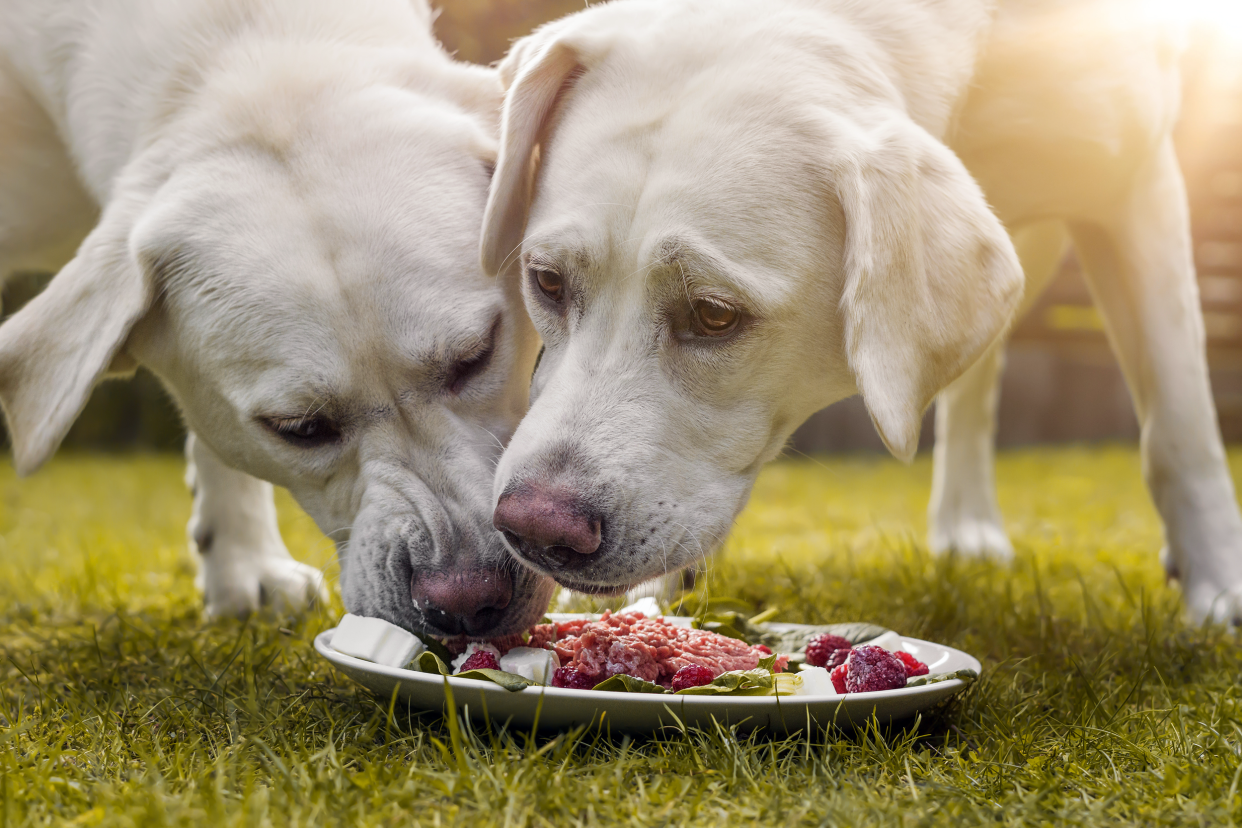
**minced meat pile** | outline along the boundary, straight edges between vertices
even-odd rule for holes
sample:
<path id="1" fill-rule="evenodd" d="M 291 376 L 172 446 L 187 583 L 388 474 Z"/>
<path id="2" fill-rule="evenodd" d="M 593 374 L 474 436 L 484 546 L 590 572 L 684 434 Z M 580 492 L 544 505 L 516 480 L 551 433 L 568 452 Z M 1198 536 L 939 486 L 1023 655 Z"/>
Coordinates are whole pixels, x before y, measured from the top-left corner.
<path id="1" fill-rule="evenodd" d="M 700 665 L 711 670 L 714 677 L 728 671 L 754 669 L 768 652 L 766 647 L 749 645 L 745 642 L 715 633 L 673 625 L 661 617 L 649 618 L 639 612 L 614 615 L 606 610 L 598 621 L 580 620 L 539 625 L 532 628 L 528 646 L 539 648 L 550 646 L 557 654 L 563 667 L 571 667 L 597 683 L 618 674 L 625 674 L 668 687 L 677 671 L 689 665 Z M 789 657 L 780 655 L 774 668 L 779 673 L 786 665 Z"/>

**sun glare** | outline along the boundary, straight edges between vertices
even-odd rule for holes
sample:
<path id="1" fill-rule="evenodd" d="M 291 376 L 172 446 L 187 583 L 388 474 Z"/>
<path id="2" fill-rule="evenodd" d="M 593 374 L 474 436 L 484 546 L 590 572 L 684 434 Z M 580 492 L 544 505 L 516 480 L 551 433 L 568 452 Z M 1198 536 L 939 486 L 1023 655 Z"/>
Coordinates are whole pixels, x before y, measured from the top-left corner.
<path id="1" fill-rule="evenodd" d="M 1242 45 L 1242 0 L 1155 0 L 1155 4 L 1161 16 L 1173 21 L 1182 22 L 1192 27 L 1205 29 Z"/>

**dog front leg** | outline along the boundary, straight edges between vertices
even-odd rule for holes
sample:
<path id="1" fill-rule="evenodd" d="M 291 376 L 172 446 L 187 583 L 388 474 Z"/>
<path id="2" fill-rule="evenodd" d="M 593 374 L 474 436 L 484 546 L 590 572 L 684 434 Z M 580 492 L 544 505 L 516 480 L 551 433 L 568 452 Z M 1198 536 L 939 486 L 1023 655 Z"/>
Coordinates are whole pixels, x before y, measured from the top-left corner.
<path id="1" fill-rule="evenodd" d="M 970 368 L 936 398 L 933 482 L 928 514 L 929 546 L 934 553 L 956 552 L 968 556 L 1008 560 L 1014 555 L 996 499 L 994 476 L 994 452 L 997 408 L 1005 342 L 999 341 Z M 1014 234 L 1014 241 L 1026 278 L 1026 293 L 1019 316 L 1031 305 L 1058 270 L 1068 243 L 1068 233 L 1061 223 L 1045 223 L 1025 228 Z"/>
<path id="2" fill-rule="evenodd" d="M 266 605 L 281 611 L 300 611 L 317 601 L 327 601 L 326 587 L 321 571 L 292 559 L 279 533 L 272 485 L 227 467 L 202 441 L 191 434 L 187 440 L 187 483 L 193 494 L 193 512 L 187 528 L 191 548 L 198 562 L 197 583 L 204 596 L 208 616 L 244 616 Z"/>
<path id="3" fill-rule="evenodd" d="M 1166 549 L 1163 553 L 1167 574 L 1180 580 L 1187 609 L 1195 620 L 1238 621 L 1242 611 L 1242 523 L 1214 409 L 1206 358 L 1204 325 L 1195 277 L 1185 189 L 1173 149 L 1169 143 L 1140 178 L 1132 194 L 1113 214 L 1096 221 L 1075 224 L 1072 228 L 1092 292 L 1105 317 L 1106 327 L 1129 386 L 1141 427 L 1142 468 L 1155 505 L 1164 522 Z"/>
<path id="4" fill-rule="evenodd" d="M 989 557 L 1001 560 L 1012 559 L 1013 552 L 996 499 L 994 479 L 994 439 L 1000 375 L 1003 365 L 1004 342 L 997 342 L 961 377 L 939 394 L 936 401 L 933 481 L 929 509 L 929 546 L 934 553 L 954 552 L 973 557 Z"/>

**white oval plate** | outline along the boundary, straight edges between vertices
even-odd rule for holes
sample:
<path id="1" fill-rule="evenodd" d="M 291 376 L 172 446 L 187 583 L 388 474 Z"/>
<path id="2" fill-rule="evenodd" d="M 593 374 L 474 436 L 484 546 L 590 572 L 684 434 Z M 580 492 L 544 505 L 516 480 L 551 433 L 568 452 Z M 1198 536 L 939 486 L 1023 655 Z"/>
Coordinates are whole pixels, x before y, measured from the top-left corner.
<path id="1" fill-rule="evenodd" d="M 516 693 L 484 680 L 448 678 L 456 705 L 473 719 L 485 719 L 526 729 L 563 730 L 582 725 L 593 725 L 619 732 L 650 733 L 666 726 L 711 726 L 713 719 L 724 725 L 737 725 L 744 730 L 763 728 L 778 734 L 799 731 L 809 722 L 819 726 L 835 724 L 845 727 L 865 724 L 873 715 L 882 723 L 906 719 L 932 707 L 964 689 L 967 684 L 959 679 L 889 691 L 824 696 L 805 695 L 745 697 L 619 693 L 532 686 Z M 397 696 L 418 710 L 441 711 L 446 701 L 444 677 L 406 669 L 388 667 L 341 654 L 330 647 L 334 629 L 322 632 L 314 640 L 315 649 L 339 670 L 383 699 L 390 699 L 396 687 Z M 902 636 L 902 647 L 927 665 L 932 673 L 982 669 L 979 661 L 968 654 L 940 644 Z M 561 622 L 582 616 L 553 614 L 549 617 Z M 805 625 L 769 624 L 772 628 L 797 629 Z M 690 619 L 668 616 L 670 622 L 689 625 Z"/>

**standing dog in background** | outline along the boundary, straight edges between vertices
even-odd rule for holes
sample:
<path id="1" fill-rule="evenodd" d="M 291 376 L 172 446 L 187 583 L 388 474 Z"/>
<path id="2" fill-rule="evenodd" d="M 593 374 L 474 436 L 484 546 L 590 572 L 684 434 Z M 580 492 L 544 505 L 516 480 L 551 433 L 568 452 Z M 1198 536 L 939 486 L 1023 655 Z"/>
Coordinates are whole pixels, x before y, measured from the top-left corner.
<path id="1" fill-rule="evenodd" d="M 516 288 L 485 276 L 478 265 L 477 238 L 496 150 L 495 135 L 502 89 L 494 72 L 453 62 L 435 42 L 424 0 L 68 0 L 9 0 L 0 7 L 0 278 L 18 269 L 60 269 L 45 291 L 0 327 L 0 392 L 20 473 L 32 472 L 55 450 L 101 376 L 146 365 L 165 382 L 193 432 L 188 449 L 195 508 L 190 526 L 209 614 L 244 614 L 266 603 L 301 606 L 324 591 L 320 572 L 292 560 L 279 535 L 269 482 L 287 487 L 341 552 L 343 598 L 347 609 L 439 635 L 499 635 L 525 629 L 545 611 L 552 581 L 514 566 L 491 524 L 493 466 L 525 407 L 537 343 Z"/>
<path id="2" fill-rule="evenodd" d="M 482 238 L 483 265 L 520 286 L 546 348 L 533 384 L 534 403 L 497 468 L 495 521 L 525 564 L 575 590 L 613 593 L 693 562 L 721 544 L 761 468 L 811 413 L 857 391 L 892 453 L 907 461 L 914 455 L 923 411 L 939 393 L 930 545 L 968 555 L 1011 556 L 992 486 L 994 416 L 1004 336 L 1015 316 L 1047 283 L 1071 240 L 1078 251 L 1133 395 L 1141 424 L 1144 473 L 1165 527 L 1167 572 L 1181 581 L 1187 608 L 1196 619 L 1236 620 L 1242 610 L 1242 526 L 1210 393 L 1183 184 L 1170 137 L 1179 98 L 1178 49 L 1144 3 L 1130 0 L 776 0 L 618 0 L 557 21 L 516 44 L 501 70 L 508 85 L 500 157 Z"/>

